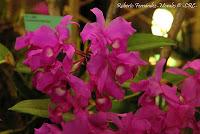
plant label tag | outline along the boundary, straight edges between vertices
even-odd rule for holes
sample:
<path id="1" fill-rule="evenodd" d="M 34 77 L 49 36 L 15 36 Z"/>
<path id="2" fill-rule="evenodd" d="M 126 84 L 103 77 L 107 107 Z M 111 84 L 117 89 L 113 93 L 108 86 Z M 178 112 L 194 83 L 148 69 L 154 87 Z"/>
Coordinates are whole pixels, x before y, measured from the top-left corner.
<path id="1" fill-rule="evenodd" d="M 59 23 L 62 18 L 61 16 L 52 16 L 46 15 L 30 14 L 25 14 L 24 18 L 25 30 L 29 31 L 33 31 L 40 27 L 40 26 L 45 25 L 52 27 L 50 28 L 55 28 L 56 25 L 59 24 Z"/>

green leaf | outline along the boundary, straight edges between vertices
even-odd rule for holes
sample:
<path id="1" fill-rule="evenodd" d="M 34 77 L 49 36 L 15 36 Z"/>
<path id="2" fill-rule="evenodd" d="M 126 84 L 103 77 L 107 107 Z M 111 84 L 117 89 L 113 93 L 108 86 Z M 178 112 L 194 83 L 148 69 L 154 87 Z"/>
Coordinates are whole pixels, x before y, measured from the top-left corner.
<path id="1" fill-rule="evenodd" d="M 47 118 L 48 116 L 48 106 L 50 102 L 50 100 L 48 99 L 35 99 L 31 100 L 25 100 L 18 103 L 12 107 L 8 109 L 10 110 L 18 112 L 25 113 L 41 117 Z"/>
<path id="2" fill-rule="evenodd" d="M 9 49 L 4 46 L 4 45 L 0 43 L 0 64 L 5 63 L 13 65 L 15 64 L 14 58 L 12 54 L 9 50 Z"/>
<path id="3" fill-rule="evenodd" d="M 74 115 L 71 113 L 64 113 L 63 116 L 64 121 L 68 121 L 74 118 Z"/>
<path id="4" fill-rule="evenodd" d="M 176 45 L 176 42 L 170 39 L 164 37 L 152 35 L 153 34 L 143 33 L 139 33 L 135 34 L 131 37 L 129 38 L 128 45 L 128 49 L 133 51 L 134 50 L 145 50 L 150 49 L 157 48 L 165 46 L 169 46 Z"/>
<path id="5" fill-rule="evenodd" d="M 12 77 L 12 79 L 15 84 L 16 89 L 18 94 L 18 97 L 22 98 L 26 100 L 29 99 L 34 99 L 41 98 L 45 95 L 43 94 L 42 93 L 37 91 L 36 89 L 32 88 L 31 89 L 28 85 L 28 81 L 26 81 L 20 73 L 16 72 L 15 71 Z"/>
<path id="6" fill-rule="evenodd" d="M 15 69 L 17 72 L 24 73 L 28 74 L 31 73 L 31 69 L 26 66 L 22 63 L 24 61 L 18 61 L 16 64 L 16 68 Z"/>
<path id="7" fill-rule="evenodd" d="M 178 75 L 165 72 L 164 72 L 162 76 L 163 79 L 168 81 L 169 82 L 173 84 L 178 84 L 183 80 L 186 78 L 186 77 L 182 75 Z"/>
<path id="8" fill-rule="evenodd" d="M 124 88 L 129 88 L 130 86 L 131 81 L 127 81 L 123 83 L 122 86 Z"/>
<path id="9" fill-rule="evenodd" d="M 112 107 L 111 111 L 113 112 L 117 112 L 122 111 L 124 104 L 124 102 L 122 101 L 112 101 Z"/>

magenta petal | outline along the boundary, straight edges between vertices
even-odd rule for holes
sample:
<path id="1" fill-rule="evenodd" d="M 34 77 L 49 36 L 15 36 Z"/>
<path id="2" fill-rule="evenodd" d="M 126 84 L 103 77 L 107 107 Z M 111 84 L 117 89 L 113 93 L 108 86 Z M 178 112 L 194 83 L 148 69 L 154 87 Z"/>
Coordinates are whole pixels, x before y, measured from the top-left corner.
<path id="1" fill-rule="evenodd" d="M 190 62 L 189 62 L 182 68 L 184 69 L 191 68 L 195 70 L 200 71 L 200 59 L 195 59 L 197 60 L 194 60 Z"/>
<path id="2" fill-rule="evenodd" d="M 165 115 L 165 113 L 161 111 L 158 107 L 153 104 L 153 105 L 150 104 L 146 106 L 143 106 L 139 109 L 137 111 L 134 116 L 135 118 L 136 119 L 132 121 L 135 122 L 136 120 L 137 126 L 135 127 L 136 131 L 137 129 L 141 130 L 145 130 L 146 132 L 150 131 L 152 134 L 157 133 L 155 134 L 161 133 L 161 127 L 162 127 Z M 137 122 L 138 121 L 140 122 Z"/>
<path id="3" fill-rule="evenodd" d="M 190 77 L 186 79 L 185 79 L 182 84 L 181 87 L 181 95 L 183 96 L 184 100 L 185 103 L 188 104 L 195 106 L 200 106 L 200 85 L 198 79 L 197 81 L 194 77 Z"/>
<path id="4" fill-rule="evenodd" d="M 33 46 L 41 48 L 47 47 L 48 46 L 53 48 L 57 45 L 58 41 L 57 43 L 57 38 L 55 33 L 54 30 L 47 26 L 41 26 L 41 27 L 37 29 L 37 30 L 33 32 L 33 36 L 31 38 L 30 42 Z"/>
<path id="5" fill-rule="evenodd" d="M 48 83 L 53 83 L 54 79 L 52 73 L 47 72 L 45 73 L 38 72 L 35 76 L 36 83 L 35 84 L 37 85 L 34 85 L 39 91 L 44 92 L 45 88 L 50 84 Z"/>
<path id="6" fill-rule="evenodd" d="M 168 103 L 179 103 L 179 99 L 177 95 L 176 94 L 177 92 L 175 87 L 173 88 L 166 85 L 163 85 L 161 86 L 164 96 Z"/>
<path id="7" fill-rule="evenodd" d="M 98 51 L 102 49 L 105 49 L 105 47 L 107 44 L 107 37 L 104 35 L 103 28 L 102 28 L 96 23 L 89 23 L 85 25 L 84 28 L 81 33 L 81 37 L 84 43 L 85 42 L 88 40 L 92 41 L 91 42 L 91 47 L 90 47 L 92 51 L 94 54 Z"/>
<path id="8" fill-rule="evenodd" d="M 177 68 L 170 68 L 166 70 L 168 72 L 173 74 L 187 76 L 191 76 L 189 74 L 181 69 Z"/>
<path id="9" fill-rule="evenodd" d="M 99 79 L 98 77 L 97 85 L 99 92 L 102 92 L 105 84 L 107 80 L 108 72 L 108 66 L 105 66 L 105 67 L 100 74 Z"/>
<path id="10" fill-rule="evenodd" d="M 116 84 L 118 83 L 115 83 L 109 76 L 106 81 L 106 84 L 104 88 L 106 93 L 109 94 L 109 95 L 114 97 L 119 100 L 122 99 L 123 99 L 124 95 L 124 91 L 119 87 L 120 86 Z"/>
<path id="11" fill-rule="evenodd" d="M 117 56 L 118 60 L 122 62 L 124 64 L 133 65 L 137 66 L 142 65 L 146 65 L 146 62 L 141 59 L 138 52 L 131 52 L 127 53 L 122 53 L 118 55 Z"/>
<path id="12" fill-rule="evenodd" d="M 71 23 L 72 17 L 71 15 L 67 15 L 63 17 L 60 22 L 59 25 L 62 25 L 66 26 Z"/>
<path id="13" fill-rule="evenodd" d="M 63 44 L 65 40 L 69 38 L 69 31 L 66 26 L 58 25 L 56 27 L 56 31 L 58 32 L 59 42 L 61 44 Z"/>
<path id="14" fill-rule="evenodd" d="M 70 78 L 68 78 L 70 86 L 72 87 L 75 92 L 76 95 L 81 97 L 85 97 L 85 99 L 89 99 L 90 95 L 90 91 L 87 85 L 79 78 L 75 76 L 71 75 L 67 76 Z"/>
<path id="15" fill-rule="evenodd" d="M 156 64 L 155 71 L 155 80 L 159 82 L 161 80 L 162 76 L 163 69 L 165 62 L 166 64 L 166 59 L 162 59 Z"/>
<path id="16" fill-rule="evenodd" d="M 99 27 L 103 27 L 105 22 L 104 15 L 103 17 L 103 12 L 97 8 L 94 8 L 90 10 L 96 15 L 97 23 L 101 26 Z"/>
<path id="17" fill-rule="evenodd" d="M 127 38 L 131 35 L 135 32 L 137 31 L 132 27 L 130 22 L 128 22 L 124 19 L 122 17 L 118 17 L 116 18 L 110 22 L 109 26 L 107 28 L 107 30 L 106 30 L 109 36 L 112 40 L 121 39 L 129 39 Z"/>
<path id="18" fill-rule="evenodd" d="M 165 130 L 165 134 L 180 134 L 180 129 L 176 127 L 172 127 L 174 128 L 168 128 Z"/>
<path id="19" fill-rule="evenodd" d="M 30 45 L 29 41 L 29 37 L 26 35 L 24 35 L 24 36 L 16 38 L 16 42 L 15 47 L 16 50 L 19 50 L 28 46 L 29 45 Z"/>
<path id="20" fill-rule="evenodd" d="M 24 64 L 28 66 L 33 70 L 34 70 L 40 67 L 42 64 L 41 60 L 42 56 L 42 49 L 37 49 L 39 50 L 31 50 L 27 53 L 27 57 L 24 61 Z"/>
<path id="21" fill-rule="evenodd" d="M 133 119 L 131 126 L 132 124 L 132 128 L 135 133 L 139 134 L 143 134 L 148 132 L 149 130 L 150 132 L 151 126 L 151 125 L 149 121 L 144 119 L 135 119 L 134 121 Z"/>
<path id="22" fill-rule="evenodd" d="M 189 127 L 188 125 L 194 121 L 194 108 L 191 107 L 187 105 L 178 105 L 176 106 L 172 106 L 174 107 L 170 106 L 168 109 L 168 111 L 165 119 L 165 123 L 167 127 L 172 128 L 170 127 L 175 127 L 180 128 Z"/>
<path id="23" fill-rule="evenodd" d="M 137 111 L 135 114 L 136 117 L 143 118 L 152 118 L 157 116 L 160 115 L 164 114 L 157 106 L 153 105 L 147 105 L 149 106 L 144 106 L 142 107 L 138 110 Z M 152 114 L 153 113 L 155 114 Z"/>
<path id="24" fill-rule="evenodd" d="M 92 124 L 93 125 L 97 127 L 104 128 L 107 126 L 107 122 L 108 116 L 107 118 L 107 113 L 103 112 L 99 112 L 96 114 L 94 114 L 89 117 L 89 120 Z"/>
<path id="25" fill-rule="evenodd" d="M 83 42 L 87 42 L 85 41 L 90 40 L 91 42 L 91 50 L 94 52 L 105 47 L 106 44 L 107 46 L 107 38 L 104 33 L 104 24 L 105 22 L 103 14 L 98 8 L 93 8 L 91 11 L 96 15 L 97 21 L 98 22 L 92 23 L 87 23 L 84 27 L 81 33 L 81 35 Z"/>
<path id="26" fill-rule="evenodd" d="M 132 71 L 129 67 L 125 66 L 124 65 L 125 71 L 122 75 L 118 76 L 116 74 L 116 77 L 119 82 L 119 83 L 123 83 L 129 79 L 130 79 L 134 76 L 133 75 Z"/>
<path id="27" fill-rule="evenodd" d="M 112 51 L 118 54 L 125 52 L 127 52 L 127 44 L 128 40 L 126 39 L 120 40 L 116 39 L 116 41 L 115 41 L 111 44 L 112 48 Z"/>
<path id="28" fill-rule="evenodd" d="M 102 66 L 105 66 L 105 58 L 107 58 L 102 55 L 98 54 L 98 55 L 91 56 L 91 58 L 89 62 L 87 64 L 87 68 L 90 74 L 95 75 L 101 70 Z"/>
<path id="29" fill-rule="evenodd" d="M 149 82 L 147 93 L 148 91 L 149 95 L 154 96 L 156 96 L 162 93 L 163 93 L 161 86 L 161 84 L 153 79 L 152 78 L 148 78 L 150 79 Z"/>
<path id="30" fill-rule="evenodd" d="M 89 23 L 85 25 L 84 28 L 80 34 L 83 41 L 84 42 L 86 42 L 88 40 L 93 40 L 95 38 L 95 34 L 98 33 L 97 23 Z"/>
<path id="31" fill-rule="evenodd" d="M 60 129 L 55 125 L 50 124 L 46 123 L 44 123 L 40 128 L 36 129 L 35 130 L 34 134 L 48 134 L 46 133 L 51 134 L 62 134 Z"/>
<path id="32" fill-rule="evenodd" d="M 64 16 L 61 21 L 56 27 L 56 30 L 58 34 L 59 39 L 59 43 L 62 44 L 63 44 L 64 41 L 69 38 L 69 29 L 68 31 L 67 27 L 71 22 L 72 16 L 68 15 L 66 16 Z"/>
<path id="33" fill-rule="evenodd" d="M 69 74 L 72 68 L 73 61 L 71 60 L 73 59 L 69 59 L 66 55 L 63 61 L 63 68 L 65 73 L 68 74 Z"/>
<path id="34" fill-rule="evenodd" d="M 45 67 L 52 63 L 53 62 L 55 57 L 54 58 L 54 54 L 53 49 L 47 47 L 47 48 L 40 49 L 30 50 L 28 52 L 26 57 L 27 57 L 24 62 L 24 64 L 25 64 L 31 68 L 33 70 L 35 70 L 41 67 Z"/>
<path id="35" fill-rule="evenodd" d="M 106 96 L 107 97 L 97 97 L 96 102 L 96 106 L 97 110 L 102 111 L 109 111 L 112 107 L 112 102 L 110 98 Z"/>
<path id="36" fill-rule="evenodd" d="M 67 122 L 62 124 L 63 132 L 63 134 L 89 134 L 89 126 L 88 122 L 89 124 L 88 120 L 80 117 L 78 118 L 75 119 L 75 120 Z"/>
<path id="37" fill-rule="evenodd" d="M 28 51 L 27 56 L 29 58 L 35 55 L 42 53 L 43 49 L 35 49 L 37 50 L 32 50 Z"/>
<path id="38" fill-rule="evenodd" d="M 149 84 L 149 81 L 147 80 L 142 80 L 138 83 L 134 83 L 136 82 L 131 83 L 131 90 L 135 92 L 143 91 L 147 91 L 146 90 Z"/>
<path id="39" fill-rule="evenodd" d="M 146 91 L 145 94 L 144 92 L 140 98 L 139 97 L 138 104 L 139 104 L 143 106 L 154 105 L 155 103 L 155 97 L 154 96 L 150 96 Z"/>
<path id="40" fill-rule="evenodd" d="M 65 52 L 67 57 L 70 59 L 72 59 L 74 55 L 75 51 L 75 50 L 74 46 L 67 44 L 68 45 L 63 45 L 62 48 L 64 52 Z"/>

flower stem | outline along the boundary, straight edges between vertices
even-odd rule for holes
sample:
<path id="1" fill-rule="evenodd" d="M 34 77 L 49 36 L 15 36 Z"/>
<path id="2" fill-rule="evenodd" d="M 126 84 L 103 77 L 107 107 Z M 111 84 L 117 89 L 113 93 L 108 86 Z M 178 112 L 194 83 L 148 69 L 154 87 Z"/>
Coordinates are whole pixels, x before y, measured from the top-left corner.
<path id="1" fill-rule="evenodd" d="M 81 51 L 76 49 L 75 52 L 76 54 L 82 56 L 82 57 L 86 57 L 86 54 L 85 53 Z"/>
<path id="2" fill-rule="evenodd" d="M 81 62 L 83 62 L 85 58 L 84 57 L 80 59 L 72 63 L 75 64 Z"/>
<path id="3" fill-rule="evenodd" d="M 175 40 L 179 31 L 181 27 L 181 25 L 184 19 L 186 11 L 186 8 L 185 8 L 179 7 L 181 8 L 178 8 L 175 14 L 174 20 L 171 27 L 170 31 L 168 33 L 168 38 L 171 38 L 169 39 Z M 171 53 L 172 49 L 170 46 L 165 46 L 167 47 L 163 47 L 163 49 L 161 51 L 161 58 L 163 58 L 168 59 Z M 185 0 L 184 3 L 188 2 L 188 0 Z"/>

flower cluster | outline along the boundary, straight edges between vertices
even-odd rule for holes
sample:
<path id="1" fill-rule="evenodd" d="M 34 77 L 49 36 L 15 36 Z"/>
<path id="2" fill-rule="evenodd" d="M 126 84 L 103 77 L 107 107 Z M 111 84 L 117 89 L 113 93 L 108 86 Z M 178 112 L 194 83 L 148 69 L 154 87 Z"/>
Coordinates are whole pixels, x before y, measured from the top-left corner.
<path id="1" fill-rule="evenodd" d="M 92 23 L 86 24 L 86 25 L 81 33 L 81 36 L 84 42 L 90 40 L 91 42 L 90 47 L 92 54 L 89 61 L 87 65 L 87 70 L 89 74 L 90 78 L 90 87 L 95 90 L 96 98 L 97 109 L 101 111 L 106 111 L 110 109 L 111 104 L 109 96 L 111 96 L 117 99 L 123 99 L 124 93 L 120 86 L 123 83 L 129 79 L 133 78 L 137 71 L 138 67 L 147 64 L 139 58 L 139 53 L 135 52 L 127 52 L 127 45 L 128 37 L 136 31 L 131 27 L 131 24 L 123 19 L 124 18 L 119 17 L 111 21 L 109 25 L 106 26 L 103 14 L 99 9 L 95 8 L 91 10 L 96 16 L 98 22 Z M 123 29 L 119 28 L 123 26 Z"/>
<path id="2" fill-rule="evenodd" d="M 128 39 L 135 31 L 129 22 L 128 22 L 121 17 L 117 17 L 108 24 L 105 22 L 103 14 L 99 9 L 94 8 L 91 10 L 96 16 L 97 22 L 86 24 L 81 34 L 82 42 L 91 41 L 85 52 L 76 49 L 74 44 L 67 42 L 70 37 L 69 25 L 77 23 L 71 21 L 72 16 L 65 16 L 54 30 L 46 26 L 42 26 L 34 32 L 29 32 L 22 37 L 17 38 L 15 49 L 19 50 L 26 47 L 27 51 L 24 63 L 31 68 L 34 73 L 33 81 L 33 85 L 36 89 L 49 96 L 51 100 L 49 107 L 49 117 L 54 124 L 45 123 L 39 128 L 35 130 L 35 134 L 44 134 L 48 133 L 55 134 L 162 134 L 178 134 L 187 129 L 191 129 L 194 134 L 200 133 L 200 123 L 194 116 L 199 112 L 198 108 L 200 105 L 200 60 L 195 60 L 186 64 L 182 69 L 173 68 L 166 70 L 171 73 L 187 77 L 178 85 L 170 85 L 162 81 L 163 66 L 167 60 L 161 59 L 157 64 L 155 68 L 154 75 L 146 80 L 142 80 L 137 83 L 131 82 L 130 89 L 134 92 L 143 92 L 138 101 L 139 109 L 134 113 L 123 113 L 123 114 L 108 112 L 112 107 L 112 99 L 123 100 L 124 96 L 124 90 L 121 85 L 135 76 L 139 67 L 148 64 L 141 59 L 138 52 L 131 52 L 127 51 L 127 45 Z M 84 64 L 88 73 L 89 80 L 85 81 L 79 77 L 75 72 Z M 157 97 L 162 98 L 166 103 L 164 109 L 159 107 L 156 102 Z M 73 113 L 74 117 L 69 121 L 65 121 L 63 117 L 65 113 Z M 187 72 L 187 68 L 191 68 L 195 70 L 195 74 L 191 74 Z M 94 104 L 97 111 L 90 111 L 89 107 Z M 83 57 L 75 61 L 75 54 Z"/>
<path id="3" fill-rule="evenodd" d="M 49 106 L 50 118 L 53 122 L 60 123 L 63 119 L 62 114 L 67 112 L 74 108 L 74 112 L 78 111 L 81 109 L 86 107 L 91 96 L 90 90 L 88 85 L 82 80 L 74 75 L 73 74 L 73 59 L 75 51 L 74 44 L 66 43 L 69 37 L 69 31 L 66 27 L 70 24 L 76 24 L 70 20 L 73 18 L 70 16 L 65 16 L 57 26 L 54 30 L 49 27 L 45 26 L 41 26 L 40 28 L 33 32 L 28 32 L 25 36 L 17 38 L 15 47 L 17 50 L 26 47 L 28 48 L 26 55 L 26 59 L 25 59 L 24 63 L 31 68 L 34 73 L 33 81 L 33 85 L 41 92 L 46 94 L 50 97 L 53 104 Z"/>
<path id="4" fill-rule="evenodd" d="M 192 130 L 194 134 L 200 133 L 200 122 L 195 118 L 196 114 L 199 114 L 198 108 L 200 105 L 199 101 L 200 95 L 199 82 L 200 67 L 199 69 L 200 60 L 195 60 L 185 65 L 183 69 L 171 68 L 166 71 L 171 73 L 178 74 L 186 76 L 186 78 L 182 81 L 178 87 L 172 87 L 162 82 L 161 79 L 163 67 L 165 63 L 165 59 L 162 59 L 156 66 L 154 75 L 147 80 L 143 80 L 138 83 L 131 83 L 131 89 L 135 92 L 142 91 L 143 93 L 139 100 L 139 104 L 141 107 L 134 113 L 130 112 L 130 113 L 119 114 L 115 113 L 99 111 L 98 113 L 90 114 L 85 112 L 81 112 L 77 115 L 75 119 L 69 122 L 62 124 L 62 128 L 57 131 L 58 134 L 61 133 L 66 134 L 70 133 L 77 134 L 96 134 L 94 133 L 103 134 L 163 134 L 179 134 L 183 131 L 187 129 Z M 50 124 L 45 124 L 40 128 L 35 130 L 38 134 L 42 131 L 54 132 L 55 126 Z M 166 101 L 167 105 L 165 109 L 161 109 L 155 102 L 156 96 L 160 96 Z M 185 71 L 188 67 L 189 68 L 195 69 L 196 73 L 192 75 Z M 110 123 L 114 123 L 115 127 L 110 127 Z M 48 129 L 45 127 L 49 125 Z"/>

